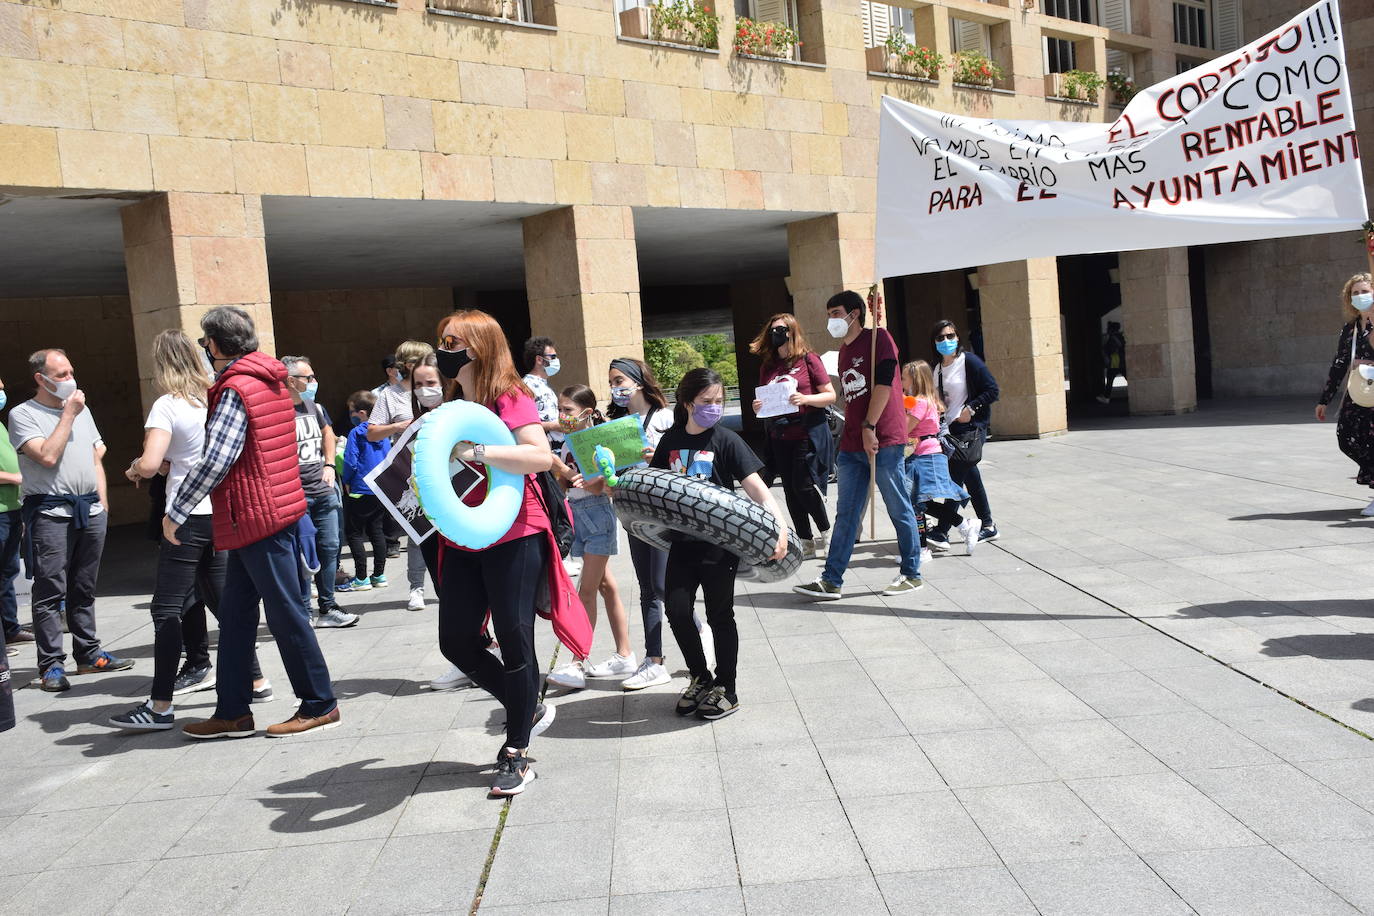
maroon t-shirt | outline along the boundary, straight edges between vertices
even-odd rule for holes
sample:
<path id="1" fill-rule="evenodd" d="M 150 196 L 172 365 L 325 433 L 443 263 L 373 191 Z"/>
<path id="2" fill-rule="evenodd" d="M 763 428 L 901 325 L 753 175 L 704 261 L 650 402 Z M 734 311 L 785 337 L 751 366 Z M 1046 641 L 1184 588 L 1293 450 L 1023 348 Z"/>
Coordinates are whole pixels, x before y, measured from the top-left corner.
<path id="1" fill-rule="evenodd" d="M 801 361 L 781 362 L 760 368 L 759 386 L 771 384 L 789 376 L 797 383 L 797 392 L 804 395 L 817 394 L 821 386 L 829 383 L 829 377 L 819 357 L 814 353 L 807 353 Z M 809 414 L 822 408 L 802 406 L 798 414 L 790 414 L 778 419 L 791 421 L 781 425 L 774 423 L 771 428 L 773 438 L 784 440 L 801 440 L 807 436 Z"/>
<path id="2" fill-rule="evenodd" d="M 863 450 L 862 428 L 867 418 L 872 389 L 874 367 L 870 366 L 871 330 L 866 328 L 852 343 L 843 344 L 839 352 L 838 366 L 842 395 L 845 401 L 845 424 L 839 447 L 842 452 L 857 452 Z M 899 369 L 895 367 L 898 355 L 894 340 L 886 329 L 879 329 L 876 350 L 876 362 L 892 361 L 894 365 L 892 377 L 878 381 L 893 387 L 886 406 L 876 425 L 879 447 L 904 444 L 906 440 L 906 417 L 903 405 L 903 393 L 898 381 Z"/>

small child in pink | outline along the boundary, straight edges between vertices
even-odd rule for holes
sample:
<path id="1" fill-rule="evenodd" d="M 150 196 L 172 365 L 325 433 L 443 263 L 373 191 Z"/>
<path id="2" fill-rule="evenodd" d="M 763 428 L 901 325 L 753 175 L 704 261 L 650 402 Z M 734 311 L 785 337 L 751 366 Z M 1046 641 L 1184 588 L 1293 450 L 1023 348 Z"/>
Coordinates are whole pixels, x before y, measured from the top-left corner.
<path id="1" fill-rule="evenodd" d="M 908 428 L 908 442 L 906 452 L 906 470 L 911 482 L 911 497 L 917 521 L 923 557 L 927 547 L 925 511 L 928 502 L 953 498 L 963 504 L 969 500 L 969 494 L 951 480 L 949 475 L 948 462 L 938 438 L 944 406 L 940 399 L 931 368 L 925 361 L 917 360 L 903 366 L 903 382 Z"/>

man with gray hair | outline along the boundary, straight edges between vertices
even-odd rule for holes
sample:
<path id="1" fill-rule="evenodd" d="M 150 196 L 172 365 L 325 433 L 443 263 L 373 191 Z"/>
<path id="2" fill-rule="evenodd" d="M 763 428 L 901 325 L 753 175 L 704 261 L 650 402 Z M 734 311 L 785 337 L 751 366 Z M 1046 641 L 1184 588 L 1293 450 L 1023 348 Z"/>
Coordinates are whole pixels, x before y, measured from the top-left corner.
<path id="1" fill-rule="evenodd" d="M 15 406 L 10 413 L 9 439 L 18 454 L 22 485 L 22 517 L 25 531 L 24 550 L 28 575 L 34 579 L 32 598 L 41 690 L 52 692 L 68 691 L 60 617 L 63 601 L 78 673 L 94 673 L 128 669 L 135 663 L 103 651 L 95 629 L 94 606 L 96 582 L 106 534 L 108 497 L 102 461 L 106 448 L 75 378 L 73 367 L 64 350 L 53 348 L 35 351 L 27 360 L 36 386 L 35 398 Z"/>
<path id="2" fill-rule="evenodd" d="M 287 388 L 287 372 L 282 362 L 258 351 L 258 341 L 251 317 L 239 307 L 221 306 L 209 310 L 200 322 L 204 335 L 200 342 L 218 375 L 207 396 L 209 410 L 203 457 L 183 482 L 163 521 L 164 538 L 176 545 L 178 529 L 205 495 L 211 496 L 214 546 L 228 552 L 226 576 L 219 612 L 217 706 L 211 719 L 183 726 L 187 736 L 204 739 L 248 737 L 253 734 L 251 663 L 260 601 L 300 706 L 290 720 L 268 727 L 268 737 L 283 737 L 338 725 L 340 716 L 327 669 L 301 596 L 300 543 L 296 525 L 308 509 L 301 485 L 295 430 L 295 413 Z"/>

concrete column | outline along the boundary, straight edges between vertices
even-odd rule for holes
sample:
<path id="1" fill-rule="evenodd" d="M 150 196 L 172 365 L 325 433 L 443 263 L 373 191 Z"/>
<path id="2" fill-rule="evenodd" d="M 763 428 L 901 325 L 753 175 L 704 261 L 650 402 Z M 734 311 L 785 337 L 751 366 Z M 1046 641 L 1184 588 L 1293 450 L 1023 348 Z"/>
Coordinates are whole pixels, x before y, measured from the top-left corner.
<path id="1" fill-rule="evenodd" d="M 1194 411 L 1197 405 L 1188 249 L 1176 248 L 1123 252 L 1119 256 L 1122 326 L 1127 341 L 1126 364 L 1130 413 L 1135 414 L 1178 414 Z"/>
<path id="2" fill-rule="evenodd" d="M 988 365 L 999 383 L 1000 398 L 993 408 L 992 432 L 1001 437 L 1030 438 L 1059 434 L 1067 429 L 1056 258 L 1048 257 L 979 267 L 978 273 L 984 347 Z"/>
<path id="3" fill-rule="evenodd" d="M 814 349 L 822 352 L 837 347 L 826 331 L 825 305 L 830 296 L 849 288 L 864 296 L 875 279 L 874 258 L 874 216 L 870 214 L 831 214 L 788 224 L 790 276 L 789 281 L 795 314 Z"/>
<path id="4" fill-rule="evenodd" d="M 151 343 L 156 334 L 167 328 L 181 328 L 194 340 L 200 337 L 199 319 L 213 306 L 236 305 L 246 309 L 255 321 L 261 349 L 269 354 L 275 351 L 261 202 L 258 196 L 170 192 L 146 199 L 121 210 L 126 267 L 143 402 L 146 409 L 157 396 L 152 387 Z"/>
<path id="5" fill-rule="evenodd" d="M 552 210 L 523 220 L 524 252 L 532 336 L 548 336 L 556 341 L 563 368 L 556 380 L 562 385 L 586 382 L 603 400 L 608 397 L 607 366 L 612 359 L 623 356 L 643 358 L 643 337 L 639 279 L 633 217 L 630 207 L 581 205 Z"/>

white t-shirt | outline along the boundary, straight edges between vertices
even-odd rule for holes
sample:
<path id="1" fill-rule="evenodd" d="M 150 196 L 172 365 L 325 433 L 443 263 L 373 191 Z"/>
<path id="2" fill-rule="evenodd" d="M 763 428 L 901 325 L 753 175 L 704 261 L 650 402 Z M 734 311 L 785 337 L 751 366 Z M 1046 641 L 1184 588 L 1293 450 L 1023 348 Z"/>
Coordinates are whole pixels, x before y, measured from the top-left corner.
<path id="1" fill-rule="evenodd" d="M 145 423 L 145 429 L 157 429 L 167 431 L 171 438 L 164 458 L 171 464 L 166 489 L 166 506 L 173 505 L 183 481 L 202 456 L 207 409 L 170 394 L 164 394 L 155 401 Z M 192 515 L 208 515 L 212 511 L 210 498 L 208 495 L 190 511 Z"/>
<path id="2" fill-rule="evenodd" d="M 646 425 L 644 421 L 644 414 L 638 414 L 646 439 L 651 447 L 656 449 L 660 440 L 665 432 L 672 427 L 674 421 L 672 408 L 651 408 L 654 412 Z"/>
<path id="3" fill-rule="evenodd" d="M 957 421 L 966 404 L 968 395 L 965 354 L 961 352 L 950 365 L 937 367 L 936 372 L 937 390 L 943 391 L 943 399 L 946 405 L 943 423 L 943 429 Z"/>

